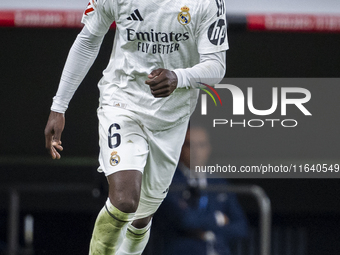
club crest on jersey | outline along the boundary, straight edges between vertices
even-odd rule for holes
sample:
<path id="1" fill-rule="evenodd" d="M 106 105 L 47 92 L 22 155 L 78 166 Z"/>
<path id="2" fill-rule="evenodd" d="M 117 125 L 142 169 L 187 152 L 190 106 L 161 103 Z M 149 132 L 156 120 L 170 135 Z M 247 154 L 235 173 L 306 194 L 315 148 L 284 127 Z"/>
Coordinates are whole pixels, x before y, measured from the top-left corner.
<path id="1" fill-rule="evenodd" d="M 179 23 L 183 25 L 187 25 L 191 21 L 191 17 L 189 11 L 190 9 L 186 6 L 185 6 L 181 8 L 181 12 L 179 13 L 177 18 L 178 18 Z"/>
<path id="2" fill-rule="evenodd" d="M 110 164 L 113 166 L 114 166 L 118 165 L 120 161 L 120 157 L 117 153 L 117 151 L 113 151 L 111 154 L 110 160 Z"/>

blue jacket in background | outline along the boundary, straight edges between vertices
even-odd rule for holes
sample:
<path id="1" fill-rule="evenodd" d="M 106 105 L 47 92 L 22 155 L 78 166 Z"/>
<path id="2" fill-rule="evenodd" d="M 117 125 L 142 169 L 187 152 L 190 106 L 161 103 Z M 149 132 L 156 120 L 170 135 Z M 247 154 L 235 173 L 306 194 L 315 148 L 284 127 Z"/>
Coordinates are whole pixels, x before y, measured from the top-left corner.
<path id="1" fill-rule="evenodd" d="M 235 194 L 229 193 L 224 193 L 208 192 L 203 189 L 196 188 L 188 185 L 188 179 L 178 168 L 173 179 L 172 186 L 182 185 L 185 190 L 177 191 L 171 191 L 171 187 L 168 195 L 155 215 L 153 226 L 157 228 L 156 232 L 162 240 L 163 254 L 170 255 L 231 255 L 230 246 L 235 239 L 239 238 L 243 238 L 247 236 L 247 222 L 246 217 L 241 207 L 238 202 Z M 215 216 L 216 210 L 226 214 L 230 222 L 223 226 L 218 226 L 216 222 Z M 211 242 L 207 242 L 202 239 L 202 234 L 207 231 L 212 231 L 215 235 L 215 241 L 212 248 Z M 207 186 L 218 184 L 222 184 L 229 185 L 225 179 L 207 179 Z"/>

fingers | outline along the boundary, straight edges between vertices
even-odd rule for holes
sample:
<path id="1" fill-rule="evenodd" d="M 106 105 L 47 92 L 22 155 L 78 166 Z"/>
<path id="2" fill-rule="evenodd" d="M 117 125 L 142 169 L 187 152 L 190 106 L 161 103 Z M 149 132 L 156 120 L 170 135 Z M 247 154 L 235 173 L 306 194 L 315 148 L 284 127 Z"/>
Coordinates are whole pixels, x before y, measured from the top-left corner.
<path id="1" fill-rule="evenodd" d="M 152 71 L 148 76 L 149 80 L 150 79 L 156 78 L 155 77 L 160 75 L 163 70 L 166 70 L 162 68 L 158 68 L 158 69 Z"/>
<path id="2" fill-rule="evenodd" d="M 54 138 L 56 137 L 53 135 L 53 131 L 51 128 L 51 131 L 48 125 L 45 130 L 45 147 L 50 155 L 51 155 L 52 159 L 60 159 L 61 157 L 57 150 L 57 149 L 61 151 L 63 150 L 63 147 L 61 145 L 61 141 Z"/>
<path id="3" fill-rule="evenodd" d="M 60 140 L 56 140 L 52 134 L 48 134 L 45 136 L 46 144 L 45 146 L 49 154 L 51 155 L 52 159 L 60 159 L 61 157 L 61 156 L 57 150 L 62 151 L 63 151 L 63 147 L 61 146 L 62 142 Z"/>
<path id="4" fill-rule="evenodd" d="M 60 143 L 61 145 L 61 140 L 60 142 L 61 138 L 62 130 L 57 127 L 55 127 L 54 130 L 53 138 L 53 142 L 54 142 L 59 145 Z"/>
<path id="5" fill-rule="evenodd" d="M 61 157 L 58 151 L 63 151 L 63 147 L 61 145 L 61 140 L 60 142 L 62 132 L 64 128 L 65 119 L 63 114 L 54 112 L 51 112 L 49 118 L 48 122 L 45 129 L 45 146 L 49 154 L 51 155 L 52 159 L 60 159 Z"/>
<path id="6" fill-rule="evenodd" d="M 160 97 L 164 97 L 169 96 L 172 92 L 170 86 L 168 86 L 168 82 L 166 81 L 164 81 L 160 83 L 152 86 L 150 86 L 151 92 L 153 96 L 157 98 Z"/>
<path id="7" fill-rule="evenodd" d="M 61 146 L 62 142 L 60 141 L 55 141 L 55 139 L 52 143 L 52 146 L 60 151 L 63 151 L 63 147 Z"/>
<path id="8" fill-rule="evenodd" d="M 163 88 L 164 87 L 168 86 L 170 84 L 168 84 L 169 82 L 166 77 L 164 77 L 158 76 L 158 77 L 151 81 L 150 84 L 148 84 L 150 87 L 151 91 L 155 91 Z"/>
<path id="9" fill-rule="evenodd" d="M 61 145 L 61 141 L 54 141 L 52 142 L 51 151 L 51 155 L 53 159 L 60 159 L 61 157 L 61 156 L 57 150 L 62 151 L 63 151 L 63 147 Z"/>
<path id="10" fill-rule="evenodd" d="M 54 159 L 59 159 L 62 157 L 60 155 L 54 147 L 52 146 L 50 149 L 50 154 L 53 160 Z"/>
<path id="11" fill-rule="evenodd" d="M 147 77 L 154 77 L 151 79 L 146 81 L 145 83 L 149 85 L 151 90 L 152 95 L 156 98 L 169 96 L 176 88 L 177 86 L 177 77 L 175 73 L 170 71 L 166 69 L 158 69 L 151 72 L 151 74 Z M 153 76 L 156 75 L 157 73 L 157 76 Z"/>
<path id="12" fill-rule="evenodd" d="M 156 85 L 161 82 L 165 80 L 166 80 L 167 77 L 165 75 L 159 74 L 161 75 L 156 76 L 153 78 L 145 81 L 146 84 L 150 86 L 152 86 Z"/>
<path id="13" fill-rule="evenodd" d="M 51 146 L 47 148 L 48 151 L 52 158 L 53 159 L 60 159 L 61 157 L 60 153 L 56 150 L 63 151 L 63 147 L 61 145 L 61 141 L 58 142 L 54 141 L 51 143 Z"/>
<path id="14" fill-rule="evenodd" d="M 149 80 L 146 80 L 145 83 L 149 85 L 153 85 L 157 84 L 162 81 L 166 79 L 167 78 L 164 71 L 167 69 L 160 68 L 159 69 L 153 70 L 148 76 Z"/>

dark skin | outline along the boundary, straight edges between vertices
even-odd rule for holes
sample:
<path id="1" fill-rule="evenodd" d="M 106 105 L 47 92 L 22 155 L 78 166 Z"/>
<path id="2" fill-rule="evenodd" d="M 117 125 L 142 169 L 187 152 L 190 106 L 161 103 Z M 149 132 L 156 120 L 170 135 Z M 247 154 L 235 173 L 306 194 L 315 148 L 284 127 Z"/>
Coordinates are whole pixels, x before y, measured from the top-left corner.
<path id="1" fill-rule="evenodd" d="M 166 97 L 168 96 L 176 89 L 178 80 L 177 81 L 177 77 L 175 73 L 166 69 L 159 68 L 151 72 L 148 76 L 149 80 L 146 80 L 145 83 L 149 85 L 151 90 L 152 95 L 156 98 Z"/>
<path id="2" fill-rule="evenodd" d="M 52 158 L 53 159 L 60 159 L 61 157 L 59 152 L 57 151 L 63 151 L 63 147 L 60 145 L 62 144 L 61 139 L 61 135 L 63 131 L 65 124 L 65 118 L 63 113 L 60 113 L 52 111 L 51 110 L 47 124 L 45 128 L 45 146 Z"/>
<path id="3" fill-rule="evenodd" d="M 121 211 L 128 213 L 132 213 L 136 211 L 138 206 L 140 196 L 142 179 L 142 174 L 139 170 L 131 170 L 125 171 L 119 171 L 107 177 L 109 185 L 109 198 L 112 204 Z M 45 146 L 52 159 L 60 159 L 61 157 L 60 153 L 63 149 L 61 139 L 61 135 L 64 129 L 65 123 L 65 117 L 63 113 L 51 111 L 45 130 Z M 168 97 L 176 88 L 178 80 L 175 73 L 166 69 L 160 68 L 151 72 L 148 76 L 149 80 L 146 80 L 145 83 L 150 86 L 151 94 L 156 98 Z M 149 223 L 153 215 L 151 215 L 144 218 L 133 221 L 132 225 L 137 228 L 143 228 Z"/>

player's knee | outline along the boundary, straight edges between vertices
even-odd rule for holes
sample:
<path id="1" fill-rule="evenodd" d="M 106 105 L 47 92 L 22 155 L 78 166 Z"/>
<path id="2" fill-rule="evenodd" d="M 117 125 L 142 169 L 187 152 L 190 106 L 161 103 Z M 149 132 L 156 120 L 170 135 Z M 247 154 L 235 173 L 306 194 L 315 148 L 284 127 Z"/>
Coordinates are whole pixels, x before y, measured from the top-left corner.
<path id="1" fill-rule="evenodd" d="M 132 213 L 136 212 L 138 205 L 138 201 L 134 199 L 127 199 L 120 201 L 118 206 L 116 207 L 118 208 L 122 211 L 128 213 Z"/>
<path id="2" fill-rule="evenodd" d="M 111 203 L 117 208 L 121 211 L 127 213 L 132 213 L 136 212 L 138 206 L 139 200 L 138 198 L 131 197 L 123 195 L 117 196 L 117 195 L 113 197 L 110 196 Z"/>
<path id="3" fill-rule="evenodd" d="M 118 209 L 123 212 L 128 213 L 132 213 L 136 212 L 139 203 L 141 187 L 142 175 L 141 171 L 133 170 L 127 171 L 119 171 L 113 174 L 108 176 L 109 188 L 109 197 L 112 204 Z"/>

